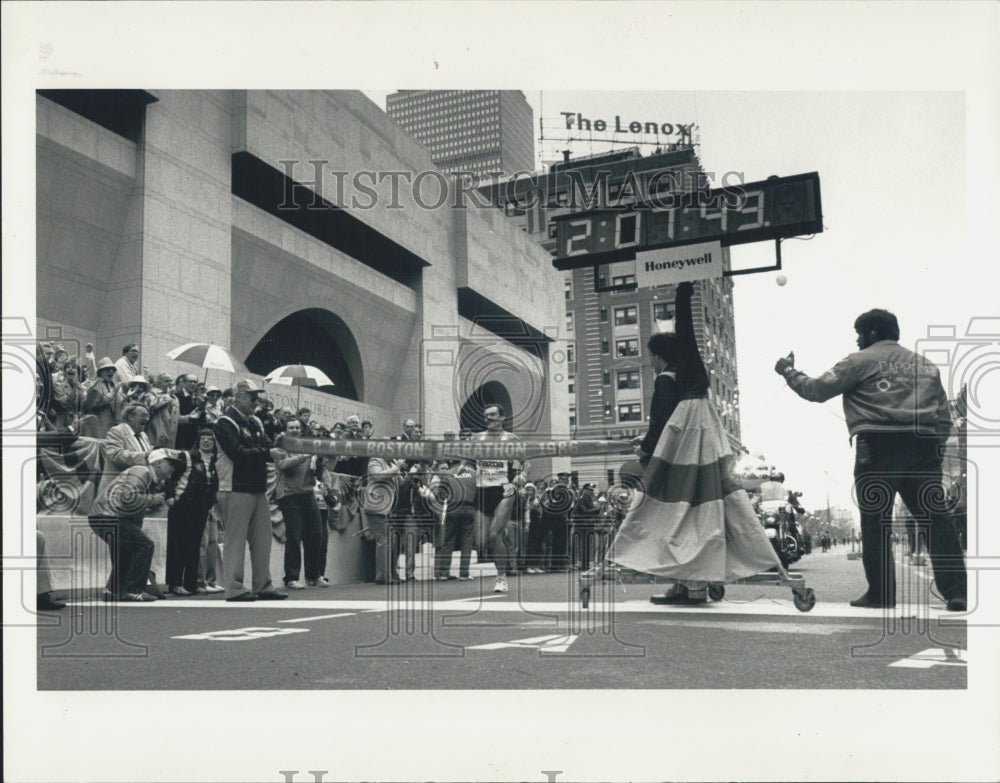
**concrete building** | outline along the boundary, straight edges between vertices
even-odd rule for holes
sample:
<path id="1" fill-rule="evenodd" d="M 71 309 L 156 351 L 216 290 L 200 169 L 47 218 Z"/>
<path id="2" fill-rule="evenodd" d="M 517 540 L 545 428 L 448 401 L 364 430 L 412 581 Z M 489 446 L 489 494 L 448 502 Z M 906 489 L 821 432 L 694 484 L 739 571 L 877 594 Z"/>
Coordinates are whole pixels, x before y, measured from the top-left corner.
<path id="1" fill-rule="evenodd" d="M 321 366 L 337 383 L 333 393 L 304 389 L 300 397 L 326 425 L 356 412 L 376 423 L 376 437 L 397 434 L 405 417 L 418 418 L 429 437 L 460 428 L 482 429 L 482 405 L 498 401 L 508 410 L 508 428 L 522 435 L 569 435 L 561 276 L 546 252 L 495 209 L 457 206 L 457 192 L 423 148 L 359 91 L 40 91 L 37 96 L 37 308 L 39 337 L 59 340 L 74 353 L 89 341 L 100 355 L 118 358 L 125 343 L 139 343 L 143 365 L 175 375 L 193 368 L 167 360 L 166 351 L 188 342 L 210 342 L 229 347 L 259 378 L 278 365 L 303 361 Z M 356 580 L 358 536 L 338 537 L 336 582 Z M 277 404 L 295 404 L 296 394 L 286 387 L 269 388 Z M 225 386 L 233 379 L 211 370 L 208 382 Z M 558 460 L 538 460 L 537 471 L 555 471 Z M 414 181 L 439 188 L 441 197 L 432 199 Z"/>
<path id="2" fill-rule="evenodd" d="M 509 176 L 519 172 L 532 172 L 535 166 L 533 112 L 522 91 L 502 90 L 403 90 L 388 95 L 386 101 L 387 113 L 415 139 L 427 148 L 435 165 L 447 172 L 470 172 L 483 179 L 500 174 Z"/>
<path id="3" fill-rule="evenodd" d="M 627 439 L 646 433 L 654 376 L 646 346 L 649 336 L 656 331 L 673 329 L 675 287 L 637 288 L 634 262 L 621 262 L 563 272 L 568 361 L 569 420 L 572 433 L 582 439 Z M 604 204 L 624 204 L 638 199 L 647 187 L 691 187 L 702 170 L 693 146 L 674 144 L 642 157 L 636 147 L 558 162 L 546 172 L 491 185 L 481 191 L 548 252 L 555 253 L 555 217 Z M 694 329 L 710 379 L 709 397 L 715 402 L 734 448 L 741 446 L 732 277 L 697 282 L 693 304 Z M 621 455 L 574 458 L 572 470 L 580 483 L 593 482 L 601 486 L 617 481 Z M 723 247 L 723 266 L 729 270 L 729 250 Z"/>

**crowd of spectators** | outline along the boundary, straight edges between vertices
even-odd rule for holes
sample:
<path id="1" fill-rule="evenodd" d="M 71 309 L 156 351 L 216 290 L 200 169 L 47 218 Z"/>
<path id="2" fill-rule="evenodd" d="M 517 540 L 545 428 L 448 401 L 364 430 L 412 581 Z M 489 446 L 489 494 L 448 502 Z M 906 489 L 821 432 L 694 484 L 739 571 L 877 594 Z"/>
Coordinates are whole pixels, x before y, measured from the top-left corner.
<path id="1" fill-rule="evenodd" d="M 148 596 L 182 596 L 222 591 L 224 518 L 217 503 L 219 492 L 217 421 L 233 408 L 235 389 L 204 385 L 195 374 L 184 373 L 174 378 L 141 365 L 138 345 L 125 345 L 120 359 L 97 358 L 89 344 L 81 362 L 60 346 L 43 343 L 38 346 L 37 411 L 39 433 L 52 435 L 42 446 L 88 438 L 100 443 L 100 472 L 93 476 L 94 501 L 78 511 L 96 518 L 92 526 L 103 538 L 124 530 L 136 551 L 117 566 L 105 590 L 108 600 L 148 600 Z M 436 549 L 434 576 L 439 579 L 471 579 L 472 551 L 477 551 L 479 561 L 490 561 L 490 539 L 476 524 L 476 464 L 461 459 L 434 463 L 376 458 L 315 456 L 282 449 L 281 435 L 341 439 L 374 438 L 375 425 L 354 414 L 328 428 L 315 420 L 309 408 L 277 408 L 262 394 L 253 396 L 251 410 L 273 448 L 268 454 L 268 496 L 274 540 L 284 545 L 283 586 L 291 590 L 330 585 L 325 572 L 330 533 L 357 524 L 365 542 L 363 576 L 381 584 L 414 579 L 418 552 L 428 542 Z M 566 473 L 551 478 L 518 484 L 512 518 L 513 537 L 505 555 L 506 573 L 546 573 L 586 567 L 600 558 L 627 509 L 629 492 L 612 486 L 601 492 L 591 483 L 576 488 Z M 150 561 L 152 541 L 141 531 L 143 515 L 157 512 L 167 517 L 166 570 L 163 590 L 150 572 L 146 591 L 137 582 Z M 142 484 L 143 507 L 120 514 L 117 528 L 110 499 L 126 490 L 126 480 Z M 408 418 L 396 440 L 421 440 L 424 436 L 420 423 Z M 445 432 L 444 439 L 472 439 L 472 431 Z M 451 574 L 452 550 L 460 552 L 458 574 Z M 149 455 L 170 458 L 151 471 Z M 404 566 L 395 568 L 401 554 Z"/>

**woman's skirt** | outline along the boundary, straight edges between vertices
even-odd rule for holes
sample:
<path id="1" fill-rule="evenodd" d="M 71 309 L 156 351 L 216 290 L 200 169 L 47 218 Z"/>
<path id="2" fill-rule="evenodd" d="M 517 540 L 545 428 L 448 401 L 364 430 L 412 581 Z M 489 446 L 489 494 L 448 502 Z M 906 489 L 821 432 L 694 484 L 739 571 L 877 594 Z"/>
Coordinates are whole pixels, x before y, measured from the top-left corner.
<path id="1" fill-rule="evenodd" d="M 628 512 L 609 551 L 607 560 L 625 568 L 677 580 L 727 583 L 772 569 L 780 562 L 734 472 L 734 458 L 723 425 L 711 401 L 703 398 L 681 401 L 664 428 Z"/>

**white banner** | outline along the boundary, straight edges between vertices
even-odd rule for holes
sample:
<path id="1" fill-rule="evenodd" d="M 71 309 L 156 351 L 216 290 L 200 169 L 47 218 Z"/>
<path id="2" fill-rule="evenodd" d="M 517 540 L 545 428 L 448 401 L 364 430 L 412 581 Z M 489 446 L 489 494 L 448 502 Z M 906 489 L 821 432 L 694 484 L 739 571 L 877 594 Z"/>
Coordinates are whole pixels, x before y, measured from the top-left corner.
<path id="1" fill-rule="evenodd" d="M 722 250 L 720 242 L 711 242 L 647 251 L 637 251 L 635 260 L 636 282 L 640 288 L 665 284 L 674 284 L 682 282 L 721 277 L 723 275 Z"/>

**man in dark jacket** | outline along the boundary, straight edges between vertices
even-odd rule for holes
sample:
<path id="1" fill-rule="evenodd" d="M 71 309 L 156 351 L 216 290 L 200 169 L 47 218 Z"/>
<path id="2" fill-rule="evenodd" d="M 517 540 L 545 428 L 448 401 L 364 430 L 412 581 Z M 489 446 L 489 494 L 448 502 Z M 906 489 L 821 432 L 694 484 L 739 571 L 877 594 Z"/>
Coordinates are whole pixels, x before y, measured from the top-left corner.
<path id="1" fill-rule="evenodd" d="M 236 382 L 232 403 L 215 423 L 213 429 L 219 449 L 217 460 L 219 483 L 218 506 L 225 524 L 223 558 L 226 601 L 281 600 L 288 595 L 274 589 L 270 576 L 271 520 L 267 497 L 267 463 L 278 456 L 260 421 L 253 413 L 262 390 L 249 379 Z M 253 591 L 248 590 L 243 583 L 245 551 L 249 542 Z"/>
<path id="2" fill-rule="evenodd" d="M 937 368 L 927 359 L 899 345 L 899 325 L 893 313 L 877 309 L 861 314 L 854 323 L 859 351 L 851 354 L 815 380 L 794 367 L 794 353 L 777 360 L 774 370 L 783 376 L 791 389 L 808 401 L 822 402 L 841 394 L 849 435 L 856 439 L 855 486 L 861 512 L 862 560 L 869 589 L 851 604 L 858 607 L 889 608 L 895 605 L 895 576 L 891 537 L 894 498 L 897 492 L 914 517 L 929 521 L 931 559 L 936 584 L 950 611 L 966 611 L 967 575 L 959 539 L 943 504 L 934 500 L 943 497 L 941 448 L 951 429 L 949 405 Z"/>
<path id="3" fill-rule="evenodd" d="M 179 452 L 186 456 L 187 461 L 176 481 L 168 484 L 167 503 L 169 507 L 167 520 L 166 582 L 170 593 L 180 596 L 206 593 L 207 589 L 198 587 L 198 570 L 200 546 L 210 510 L 215 503 L 219 484 L 216 466 L 216 445 L 212 428 L 203 428 L 199 434 L 198 445 L 187 452 Z"/>

